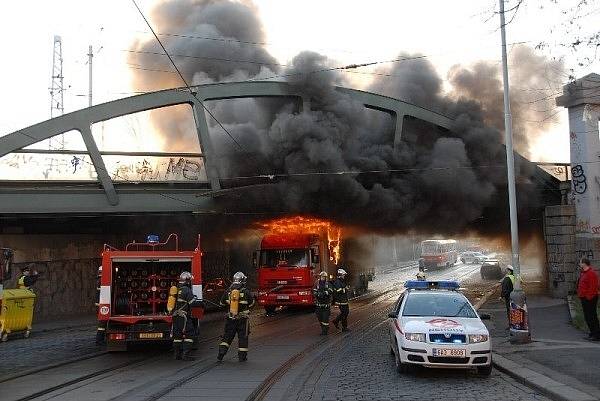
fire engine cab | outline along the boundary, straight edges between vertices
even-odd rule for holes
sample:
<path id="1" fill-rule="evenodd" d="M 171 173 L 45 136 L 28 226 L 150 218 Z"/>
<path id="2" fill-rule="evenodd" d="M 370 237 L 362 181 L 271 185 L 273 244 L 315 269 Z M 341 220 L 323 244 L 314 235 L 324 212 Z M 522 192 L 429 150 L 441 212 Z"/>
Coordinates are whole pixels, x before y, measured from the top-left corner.
<path id="1" fill-rule="evenodd" d="M 100 286 L 98 308 L 99 327 L 104 327 L 108 351 L 126 350 L 128 344 L 137 342 L 158 341 L 164 342 L 171 341 L 171 329 L 172 317 L 167 309 L 170 288 L 177 285 L 179 276 L 184 270 L 193 274 L 192 287 L 193 293 L 200 301 L 202 297 L 200 236 L 196 248 L 192 251 L 179 251 L 179 240 L 177 234 L 170 234 L 165 242 L 160 242 L 158 236 L 149 235 L 147 241 L 142 243 L 134 242 L 128 244 L 123 251 L 105 244 L 102 254 L 102 266 L 100 274 Z M 203 308 L 192 308 L 192 318 L 190 323 L 196 326 L 203 315 Z"/>

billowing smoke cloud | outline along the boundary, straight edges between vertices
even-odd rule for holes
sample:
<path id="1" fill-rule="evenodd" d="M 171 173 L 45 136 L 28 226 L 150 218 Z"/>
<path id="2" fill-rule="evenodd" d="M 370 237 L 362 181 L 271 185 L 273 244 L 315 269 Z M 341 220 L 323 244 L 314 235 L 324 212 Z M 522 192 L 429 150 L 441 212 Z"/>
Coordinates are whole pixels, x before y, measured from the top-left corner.
<path id="1" fill-rule="evenodd" d="M 496 65 L 483 63 L 468 67 L 453 67 L 449 77 L 455 91 L 449 94 L 443 93 L 442 80 L 429 60 L 418 59 L 393 64 L 385 81 L 375 81 L 368 89 L 410 102 L 452 117 L 455 122 L 451 133 L 421 121 L 406 118 L 400 146 L 394 146 L 393 136 L 394 120 L 384 113 L 370 110 L 334 89 L 334 85 L 349 85 L 338 71 L 321 71 L 335 63 L 325 56 L 307 51 L 297 55 L 281 73 L 310 103 L 310 110 L 288 100 L 268 101 L 250 99 L 216 102 L 209 105 L 226 128 L 241 143 L 241 148 L 212 122 L 212 138 L 217 150 L 220 173 L 230 185 L 247 181 L 247 176 L 271 174 L 276 177 L 267 185 L 237 193 L 235 197 L 220 197 L 230 211 L 254 213 L 271 212 L 310 214 L 335 220 L 339 223 L 379 231 L 459 232 L 474 224 L 484 213 L 501 216 L 506 208 L 506 183 L 505 152 L 502 142 L 503 117 L 501 88 Z M 152 15 L 159 32 L 190 32 L 195 35 L 261 42 L 265 39 L 255 9 L 245 4 L 229 1 L 180 0 L 161 3 Z M 178 37 L 167 37 L 165 43 L 170 52 L 218 58 L 261 60 L 273 64 L 261 65 L 190 58 L 177 60 L 185 75 L 195 83 L 217 82 L 260 77 L 269 69 L 269 73 L 279 72 L 275 60 L 257 44 L 199 41 Z M 513 80 L 528 86 L 538 84 L 534 71 L 545 62 L 528 50 L 514 49 L 513 58 L 526 65 L 527 73 L 513 72 Z M 538 204 L 539 196 L 531 172 L 521 169 L 520 174 L 519 199 L 522 212 Z M 519 146 L 526 146 L 525 134 L 530 126 L 518 123 Z M 515 103 L 515 120 L 528 118 Z M 156 49 L 152 42 L 136 44 L 138 49 Z M 155 83 L 147 77 L 135 79 L 138 85 Z"/>
<path id="2" fill-rule="evenodd" d="M 279 63 L 259 44 L 265 42 L 265 35 L 256 10 L 251 3 L 230 1 L 206 0 L 173 0 L 159 3 L 151 13 L 151 21 L 163 44 L 172 56 L 185 79 L 191 85 L 231 81 L 241 81 L 246 79 L 271 76 L 279 71 Z M 135 66 L 139 65 L 146 69 L 134 75 L 133 86 L 137 91 L 146 91 L 185 86 L 176 73 L 162 73 L 157 71 L 174 71 L 169 61 L 154 38 L 144 41 L 136 41 L 132 46 L 129 62 Z M 171 115 L 168 119 L 156 112 L 152 119 L 155 128 L 165 136 L 169 136 L 170 150 L 179 151 L 189 150 L 188 144 L 197 138 L 195 132 L 183 129 L 178 122 L 191 116 L 183 109 L 169 109 Z M 250 99 L 237 103 L 243 113 L 248 112 L 259 114 L 255 108 L 256 102 Z M 232 120 L 238 117 L 236 111 L 224 111 L 223 117 Z"/>

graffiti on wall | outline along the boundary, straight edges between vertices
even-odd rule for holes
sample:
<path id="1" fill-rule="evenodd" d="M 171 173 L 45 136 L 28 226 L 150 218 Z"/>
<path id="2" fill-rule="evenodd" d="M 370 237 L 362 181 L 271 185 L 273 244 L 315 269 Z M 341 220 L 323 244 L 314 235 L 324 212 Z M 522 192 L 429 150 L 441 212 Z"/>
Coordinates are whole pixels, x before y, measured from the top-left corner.
<path id="1" fill-rule="evenodd" d="M 196 160 L 182 157 L 176 158 L 171 157 L 167 160 L 164 158 L 154 157 L 156 158 L 145 158 L 134 161 L 128 161 L 116 160 L 110 170 L 112 171 L 111 178 L 116 181 L 206 181 L 206 173 L 201 159 Z"/>
<path id="2" fill-rule="evenodd" d="M 590 232 L 590 225 L 589 220 L 580 219 L 577 221 L 576 228 L 576 232 L 579 233 L 586 233 Z"/>
<path id="3" fill-rule="evenodd" d="M 88 155 L 48 155 L 17 153 L 6 155 L 6 156 L 0 159 L 0 179 L 11 180 L 97 180 L 95 169 Z"/>
<path id="4" fill-rule="evenodd" d="M 582 194 L 586 192 L 587 188 L 587 182 L 585 174 L 582 165 L 578 164 L 572 168 L 572 177 L 573 189 L 576 194 Z"/>

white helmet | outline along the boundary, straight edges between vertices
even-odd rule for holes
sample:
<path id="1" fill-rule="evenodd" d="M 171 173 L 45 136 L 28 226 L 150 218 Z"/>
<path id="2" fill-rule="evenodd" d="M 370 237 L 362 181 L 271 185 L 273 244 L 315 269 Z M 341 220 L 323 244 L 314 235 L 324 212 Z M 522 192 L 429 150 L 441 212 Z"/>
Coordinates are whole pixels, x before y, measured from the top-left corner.
<path id="1" fill-rule="evenodd" d="M 242 272 L 236 272 L 233 276 L 233 283 L 242 284 L 244 284 L 245 283 L 247 278 L 245 274 Z"/>
<path id="2" fill-rule="evenodd" d="M 182 283 L 189 281 L 190 281 L 193 279 L 193 275 L 189 272 L 185 271 L 181 273 L 179 277 L 179 282 Z"/>
<path id="3" fill-rule="evenodd" d="M 512 272 L 513 270 L 514 272 L 514 269 L 512 265 L 507 265 L 507 269 Z"/>
<path id="4" fill-rule="evenodd" d="M 347 272 L 343 269 L 341 268 L 337 270 L 337 275 L 339 276 L 343 276 L 347 275 Z"/>
<path id="5" fill-rule="evenodd" d="M 322 277 L 327 278 L 328 276 L 327 272 L 323 271 L 322 270 L 319 274 L 319 277 Z"/>
<path id="6" fill-rule="evenodd" d="M 416 276 L 418 280 L 422 280 L 421 281 L 425 280 L 426 277 L 424 272 L 420 271 L 419 271 Z"/>

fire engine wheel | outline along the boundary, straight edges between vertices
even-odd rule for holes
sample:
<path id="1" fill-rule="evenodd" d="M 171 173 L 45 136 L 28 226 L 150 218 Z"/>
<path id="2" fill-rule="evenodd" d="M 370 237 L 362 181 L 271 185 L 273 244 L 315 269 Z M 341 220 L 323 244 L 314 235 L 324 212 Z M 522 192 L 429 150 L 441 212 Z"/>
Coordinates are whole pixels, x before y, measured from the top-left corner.
<path id="1" fill-rule="evenodd" d="M 2 342 L 6 342 L 8 339 L 8 333 L 4 332 L 3 332 L 0 338 L 1 343 Z"/>
<path id="2" fill-rule="evenodd" d="M 270 315 L 270 314 L 274 314 L 276 309 L 276 306 L 265 306 L 264 308 L 266 313 Z"/>

